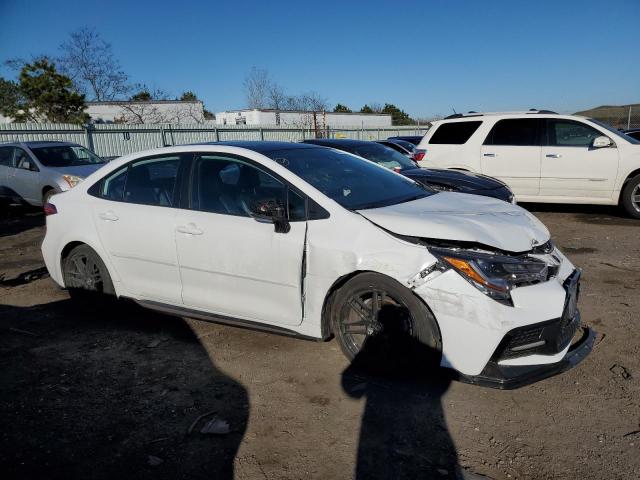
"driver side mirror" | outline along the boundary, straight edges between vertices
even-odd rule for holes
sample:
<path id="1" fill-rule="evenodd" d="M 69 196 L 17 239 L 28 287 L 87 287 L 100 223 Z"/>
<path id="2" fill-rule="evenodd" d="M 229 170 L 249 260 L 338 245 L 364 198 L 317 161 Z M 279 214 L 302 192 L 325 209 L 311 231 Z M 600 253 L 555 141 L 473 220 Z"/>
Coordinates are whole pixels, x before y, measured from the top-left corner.
<path id="1" fill-rule="evenodd" d="M 258 220 L 264 220 L 273 222 L 276 233 L 288 233 L 290 230 L 290 224 L 287 217 L 286 208 L 281 203 L 274 199 L 269 199 L 256 202 L 251 207 L 252 216 Z"/>
<path id="2" fill-rule="evenodd" d="M 603 136 L 596 137 L 593 141 L 592 146 L 592 147 L 596 149 L 599 148 L 605 148 L 613 146 L 613 144 L 612 140 L 608 137 L 603 135 Z"/>

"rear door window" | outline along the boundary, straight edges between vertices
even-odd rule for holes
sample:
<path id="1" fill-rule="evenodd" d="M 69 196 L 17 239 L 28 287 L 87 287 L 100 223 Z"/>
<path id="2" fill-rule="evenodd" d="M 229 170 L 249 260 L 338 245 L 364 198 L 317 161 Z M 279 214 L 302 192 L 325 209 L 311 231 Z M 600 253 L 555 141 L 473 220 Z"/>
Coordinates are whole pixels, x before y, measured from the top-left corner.
<path id="1" fill-rule="evenodd" d="M 159 157 L 139 161 L 131 165 L 127 174 L 124 191 L 124 201 L 130 203 L 171 207 L 174 203 L 174 198 L 180 162 L 180 155 Z"/>
<path id="2" fill-rule="evenodd" d="M 530 119 L 511 119 L 499 120 L 494 126 L 485 140 L 484 145 L 521 146 L 540 146 L 539 135 L 541 120 L 529 118 Z"/>
<path id="3" fill-rule="evenodd" d="M 481 121 L 462 121 L 460 122 L 455 122 L 445 123 L 439 126 L 429 141 L 429 144 L 465 144 L 482 123 Z"/>
<path id="4" fill-rule="evenodd" d="M 11 167 L 13 166 L 13 155 L 14 147 L 0 147 L 0 166 Z"/>

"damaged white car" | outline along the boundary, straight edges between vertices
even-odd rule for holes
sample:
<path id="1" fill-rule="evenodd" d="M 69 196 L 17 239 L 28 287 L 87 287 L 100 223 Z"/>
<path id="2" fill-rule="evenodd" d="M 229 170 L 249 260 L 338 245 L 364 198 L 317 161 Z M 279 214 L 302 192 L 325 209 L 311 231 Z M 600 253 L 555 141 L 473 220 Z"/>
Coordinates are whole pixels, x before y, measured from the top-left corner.
<path id="1" fill-rule="evenodd" d="M 581 327 L 577 306 L 580 273 L 552 243 L 547 229 L 523 208 L 493 199 L 467 194 L 429 191 L 407 178 L 344 152 L 314 145 L 277 142 L 232 142 L 167 148 L 125 156 L 110 163 L 70 191 L 56 196 L 46 207 L 47 233 L 41 250 L 51 277 L 75 297 L 85 298 L 96 293 L 129 298 L 145 306 L 178 315 L 231 323 L 319 339 L 335 336 L 347 356 L 353 359 L 371 335 L 387 327 L 380 317 L 386 312 L 406 333 L 439 353 L 441 366 L 454 370 L 465 381 L 510 389 L 561 372 L 583 359 L 593 347 L 594 332 Z"/>

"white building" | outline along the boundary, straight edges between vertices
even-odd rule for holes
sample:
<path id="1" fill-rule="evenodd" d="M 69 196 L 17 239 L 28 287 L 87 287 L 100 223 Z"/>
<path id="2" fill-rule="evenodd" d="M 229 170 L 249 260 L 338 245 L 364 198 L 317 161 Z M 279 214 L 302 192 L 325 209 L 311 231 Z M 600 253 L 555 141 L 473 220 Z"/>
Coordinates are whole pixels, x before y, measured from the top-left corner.
<path id="1" fill-rule="evenodd" d="M 216 124 L 221 125 L 235 125 L 288 126 L 296 128 L 336 128 L 349 127 L 362 128 L 391 127 L 393 118 L 388 114 L 343 113 L 335 112 L 317 112 L 301 111 L 262 109 L 243 109 L 216 113 Z"/>
<path id="2" fill-rule="evenodd" d="M 205 122 L 203 102 L 199 101 L 154 100 L 152 101 L 122 101 L 88 102 L 85 111 L 91 118 L 92 123 L 156 124 L 160 123 L 183 124 L 197 124 Z"/>

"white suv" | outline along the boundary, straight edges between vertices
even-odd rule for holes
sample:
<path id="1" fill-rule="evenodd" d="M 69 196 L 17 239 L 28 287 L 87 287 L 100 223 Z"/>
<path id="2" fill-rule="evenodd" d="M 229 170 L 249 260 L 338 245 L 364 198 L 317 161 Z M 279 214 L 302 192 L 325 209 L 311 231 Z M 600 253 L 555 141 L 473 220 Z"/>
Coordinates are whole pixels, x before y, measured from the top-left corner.
<path id="1" fill-rule="evenodd" d="M 515 193 L 517 201 L 622 205 L 634 218 L 640 218 L 640 142 L 612 128 L 593 119 L 541 110 L 534 110 L 526 112 L 457 114 L 435 122 L 417 148 L 425 151 L 423 166 L 461 169 L 486 174 L 504 181 Z"/>

